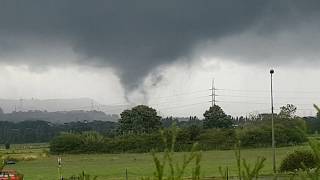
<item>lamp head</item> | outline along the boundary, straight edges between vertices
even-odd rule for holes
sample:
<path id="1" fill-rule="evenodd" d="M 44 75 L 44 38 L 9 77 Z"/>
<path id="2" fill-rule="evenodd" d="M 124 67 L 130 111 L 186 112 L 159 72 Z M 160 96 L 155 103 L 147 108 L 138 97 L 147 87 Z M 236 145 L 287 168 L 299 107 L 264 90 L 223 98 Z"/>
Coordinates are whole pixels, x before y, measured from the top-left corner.
<path id="1" fill-rule="evenodd" d="M 270 74 L 273 74 L 274 73 L 274 69 L 271 69 L 270 72 Z"/>

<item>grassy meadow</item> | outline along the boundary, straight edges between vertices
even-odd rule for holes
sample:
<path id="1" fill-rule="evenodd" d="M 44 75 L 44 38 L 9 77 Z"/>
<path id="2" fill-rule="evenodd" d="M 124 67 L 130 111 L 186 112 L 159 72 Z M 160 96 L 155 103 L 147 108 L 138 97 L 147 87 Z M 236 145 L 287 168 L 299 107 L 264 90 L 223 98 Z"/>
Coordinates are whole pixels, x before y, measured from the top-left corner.
<path id="1" fill-rule="evenodd" d="M 152 175 L 154 171 L 154 166 L 151 155 L 149 153 L 131 154 L 94 154 L 64 155 L 62 157 L 63 169 L 62 167 L 63 175 L 66 177 L 80 173 L 83 170 L 92 175 L 97 175 L 101 180 L 106 179 L 124 179 L 126 168 L 128 172 L 129 179 L 138 179 L 139 177 Z M 9 151 L 1 150 L 0 152 L 8 155 L 12 157 L 19 157 L 28 156 L 35 157 L 27 160 L 23 160 L 14 165 L 10 165 L 6 166 L 6 169 L 15 169 L 24 174 L 26 180 L 49 180 L 57 179 L 58 176 L 57 161 L 58 156 L 50 155 L 47 156 L 45 152 L 47 149 L 43 143 L 38 145 L 14 145 Z M 228 166 L 231 175 L 236 175 L 236 169 L 234 150 L 217 150 L 215 151 L 208 151 L 202 152 L 201 171 L 203 176 L 210 177 L 219 176 L 219 166 L 226 167 Z M 258 156 L 263 156 L 267 158 L 263 172 L 263 174 L 272 174 L 272 148 L 259 148 L 257 149 L 245 149 L 241 151 L 243 159 L 244 157 L 250 162 L 254 162 Z M 278 165 L 287 154 L 298 149 L 305 149 L 310 148 L 307 146 L 294 146 L 290 147 L 277 148 L 277 163 Z M 184 153 L 180 152 L 176 154 L 177 161 L 182 160 Z M 186 171 L 191 173 L 191 170 Z"/>

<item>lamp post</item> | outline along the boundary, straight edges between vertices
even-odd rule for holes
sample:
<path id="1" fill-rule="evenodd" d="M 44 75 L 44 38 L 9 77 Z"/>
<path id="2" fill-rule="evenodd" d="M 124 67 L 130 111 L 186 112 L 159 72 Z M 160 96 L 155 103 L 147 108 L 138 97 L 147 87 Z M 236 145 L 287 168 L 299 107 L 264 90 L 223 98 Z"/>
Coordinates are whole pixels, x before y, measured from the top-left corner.
<path id="1" fill-rule="evenodd" d="M 273 96 L 273 78 L 274 70 L 272 69 L 270 70 L 271 86 L 271 113 L 272 129 L 272 142 L 273 158 L 273 172 L 276 173 L 276 162 L 275 145 L 275 140 L 274 123 L 274 113 Z"/>

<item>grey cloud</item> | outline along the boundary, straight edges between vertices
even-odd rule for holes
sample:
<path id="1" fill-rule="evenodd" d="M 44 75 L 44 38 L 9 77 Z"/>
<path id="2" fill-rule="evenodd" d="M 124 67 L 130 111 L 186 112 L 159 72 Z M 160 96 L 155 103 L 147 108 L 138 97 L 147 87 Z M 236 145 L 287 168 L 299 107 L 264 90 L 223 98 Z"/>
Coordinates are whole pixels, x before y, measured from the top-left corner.
<path id="1" fill-rule="evenodd" d="M 162 65 L 170 64 L 181 58 L 190 61 L 195 45 L 209 40 L 214 43 L 220 42 L 226 38 L 240 35 L 255 27 L 259 27 L 254 32 L 260 36 L 267 36 L 275 32 L 287 30 L 298 22 L 306 21 L 310 18 L 318 17 L 318 11 L 320 7 L 320 2 L 315 0 L 303 1 L 285 0 L 281 1 L 237 0 L 205 0 L 201 1 L 187 0 L 144 0 L 134 1 L 108 0 L 104 1 L 96 0 L 59 0 L 55 1 L 47 0 L 30 0 L 26 1 L 16 0 L 1 0 L 0 5 L 0 57 L 16 54 L 24 54 L 21 50 L 25 48 L 39 47 L 43 42 L 50 45 L 51 40 L 61 42 L 71 46 L 74 51 L 86 58 L 79 58 L 78 63 L 86 65 L 113 67 L 118 74 L 127 92 L 136 88 L 150 72 Z M 238 53 L 228 51 L 228 47 L 221 45 L 213 47 L 213 52 L 229 54 Z M 42 60 L 42 62 L 38 61 L 22 62 L 28 63 L 32 66 L 55 65 L 56 62 Z M 237 47 L 246 46 L 239 43 Z M 238 51 L 246 55 L 244 51 Z"/>

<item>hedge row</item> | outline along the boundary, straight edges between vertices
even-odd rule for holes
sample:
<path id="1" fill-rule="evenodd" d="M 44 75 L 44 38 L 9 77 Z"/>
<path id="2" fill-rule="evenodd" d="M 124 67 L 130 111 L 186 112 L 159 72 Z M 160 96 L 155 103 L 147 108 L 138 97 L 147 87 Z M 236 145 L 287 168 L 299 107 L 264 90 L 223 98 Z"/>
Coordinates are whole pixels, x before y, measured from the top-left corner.
<path id="1" fill-rule="evenodd" d="M 80 134 L 72 134 L 68 133 L 62 134 L 54 138 L 50 143 L 50 151 L 57 154 L 64 153 L 101 153 L 144 152 L 148 152 L 152 150 L 161 151 L 166 147 L 162 137 L 165 136 L 169 143 L 171 142 L 170 138 L 172 135 L 170 129 L 166 129 L 162 135 L 158 132 L 147 134 L 130 134 L 118 136 L 111 138 L 104 137 L 96 132 L 87 132 Z M 200 150 L 228 149 L 232 149 L 236 143 L 240 140 L 242 147 L 267 147 L 271 145 L 271 130 L 269 122 L 263 122 L 246 127 L 237 129 L 202 129 L 198 127 L 191 127 L 179 130 L 177 134 L 175 146 L 175 151 L 188 151 L 196 141 L 199 145 Z M 277 146 L 283 146 L 300 144 L 307 140 L 303 124 L 297 121 L 292 120 L 290 121 L 283 121 L 275 123 L 275 134 Z"/>
<path id="2" fill-rule="evenodd" d="M 50 143 L 50 151 L 55 154 L 68 153 L 111 153 L 134 152 L 140 153 L 141 152 L 148 152 L 152 150 L 160 151 L 164 150 L 165 146 L 162 136 L 159 132 L 155 132 L 157 133 L 134 135 L 135 134 L 128 135 L 118 136 L 114 138 L 93 138 L 89 136 L 85 136 L 82 134 L 78 134 L 64 133 L 54 138 Z M 189 150 L 195 142 L 199 142 L 199 147 L 204 150 L 215 149 L 228 149 L 232 148 L 236 140 L 235 135 L 235 131 L 232 129 L 213 129 L 209 130 L 204 130 L 193 136 L 188 133 L 188 130 L 182 130 L 177 134 L 175 146 L 175 151 L 185 151 Z M 167 131 L 163 134 L 167 137 L 169 145 L 171 141 L 171 135 L 169 131 Z M 94 132 L 85 133 L 88 134 L 94 134 L 91 136 L 97 136 L 98 133 Z M 226 136 L 228 140 L 226 142 Z"/>
<path id="3" fill-rule="evenodd" d="M 300 144 L 307 141 L 306 129 L 304 121 L 297 119 L 298 120 L 293 119 L 289 120 L 284 119 L 280 120 L 276 120 L 274 126 L 276 146 L 288 146 Z M 238 137 L 241 141 L 241 145 L 245 147 L 269 147 L 271 144 L 271 138 L 272 134 L 271 125 L 271 121 L 263 121 L 258 123 L 253 124 L 238 131 Z"/>

